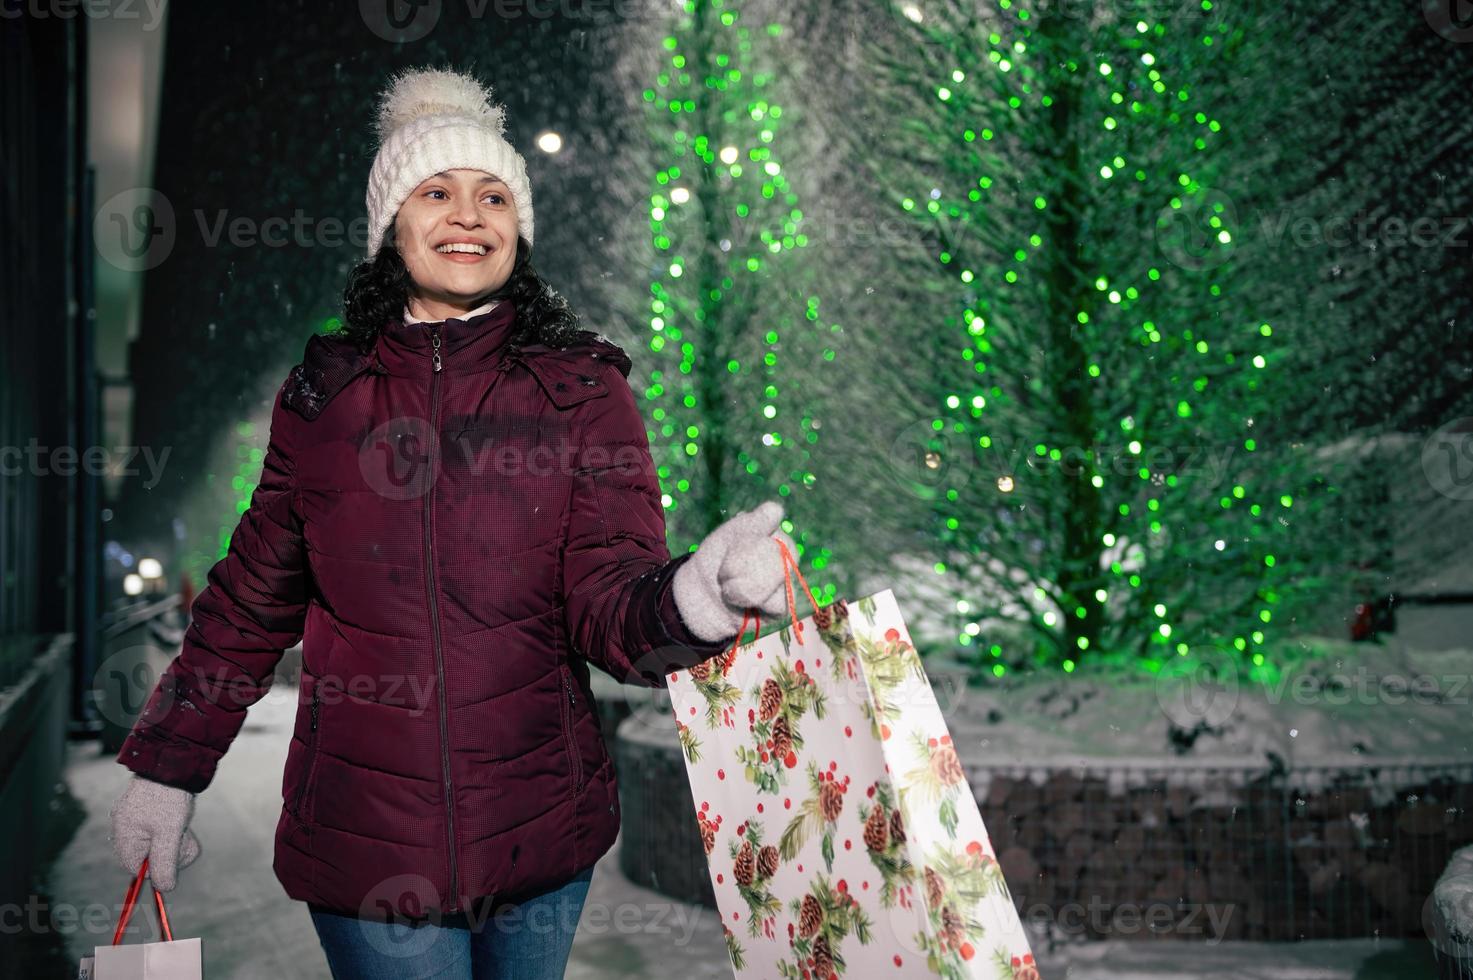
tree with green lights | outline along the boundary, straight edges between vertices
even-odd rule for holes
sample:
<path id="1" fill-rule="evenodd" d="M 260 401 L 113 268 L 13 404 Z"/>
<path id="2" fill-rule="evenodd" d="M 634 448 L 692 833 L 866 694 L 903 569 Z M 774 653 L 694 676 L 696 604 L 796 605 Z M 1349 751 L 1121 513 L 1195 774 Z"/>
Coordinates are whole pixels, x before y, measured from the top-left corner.
<path id="1" fill-rule="evenodd" d="M 1270 80 L 1268 15 L 1223 16 L 1209 4 L 1175 7 L 1153 3 L 1055 4 L 1043 12 L 1013 3 L 917 2 L 888 3 L 891 21 L 872 32 L 876 84 L 868 111 L 891 124 L 864 127 L 878 139 L 865 159 L 930 249 L 926 264 L 909 268 L 915 360 L 907 384 L 914 412 L 896 423 L 897 447 L 913 443 L 918 465 L 896 467 L 897 451 L 885 463 L 921 505 L 894 509 L 932 542 L 936 594 L 958 617 L 957 639 L 1000 676 L 1010 664 L 1046 664 L 1071 670 L 1084 658 L 1122 654 L 1158 665 L 1170 658 L 1233 650 L 1261 665 L 1271 628 L 1333 573 L 1333 548 L 1302 538 L 1310 514 L 1326 507 L 1323 458 L 1280 436 L 1273 409 L 1295 383 L 1276 324 L 1237 300 L 1259 267 L 1234 256 L 1241 221 L 1233 202 L 1255 188 L 1249 139 L 1214 112 L 1214 96 L 1247 74 Z"/>
<path id="2" fill-rule="evenodd" d="M 778 18 L 779 6 L 735 0 L 689 0 L 630 29 L 630 36 L 647 40 L 646 49 L 630 43 L 621 75 L 640 79 L 641 139 L 620 154 L 644 166 L 644 194 L 628 204 L 640 241 L 615 240 L 610 250 L 621 262 L 627 246 L 647 261 L 612 286 L 615 306 L 640 327 L 647 349 L 636 357 L 632 382 L 649 419 L 651 449 L 664 490 L 672 547 L 690 547 L 734 512 L 774 496 L 784 499 L 788 529 L 801 547 L 805 574 L 821 602 L 834 591 L 824 577 L 832 552 L 817 543 L 824 487 L 818 462 L 824 422 L 816 410 L 826 389 L 837 383 L 829 367 L 842 343 L 842 327 L 821 315 L 821 293 L 830 285 L 810 249 L 795 168 L 812 175 L 815 156 L 804 141 L 801 109 L 793 109 L 794 75 L 787 67 L 790 32 Z"/>

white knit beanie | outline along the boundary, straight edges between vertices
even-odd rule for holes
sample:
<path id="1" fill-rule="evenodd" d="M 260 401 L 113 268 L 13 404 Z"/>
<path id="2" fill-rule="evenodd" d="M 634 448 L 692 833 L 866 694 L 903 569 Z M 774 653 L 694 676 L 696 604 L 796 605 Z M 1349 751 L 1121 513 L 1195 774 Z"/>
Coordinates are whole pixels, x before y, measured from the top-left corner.
<path id="1" fill-rule="evenodd" d="M 525 161 L 502 135 L 505 128 L 505 107 L 491 103 L 491 91 L 469 75 L 446 70 L 416 69 L 404 72 L 393 79 L 382 95 L 377 118 L 378 150 L 369 176 L 366 200 L 370 233 L 367 258 L 374 259 L 401 205 L 422 181 L 446 169 L 465 168 L 485 171 L 507 183 L 517 212 L 519 235 L 533 245 L 533 207 Z"/>

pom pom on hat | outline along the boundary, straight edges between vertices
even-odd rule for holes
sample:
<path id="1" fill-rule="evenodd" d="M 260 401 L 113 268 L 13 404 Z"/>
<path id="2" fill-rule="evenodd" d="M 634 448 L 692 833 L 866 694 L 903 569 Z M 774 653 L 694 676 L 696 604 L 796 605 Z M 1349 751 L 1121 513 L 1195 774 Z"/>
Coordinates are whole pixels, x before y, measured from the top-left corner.
<path id="1" fill-rule="evenodd" d="M 394 79 L 381 98 L 377 116 L 376 130 L 381 143 L 396 130 L 418 118 L 434 115 L 457 115 L 479 120 L 498 134 L 505 133 L 505 107 L 492 104 L 492 91 L 471 76 L 441 69 L 415 69 L 403 72 Z"/>
<path id="2" fill-rule="evenodd" d="M 449 169 L 476 169 L 496 176 L 509 187 L 518 218 L 518 233 L 531 247 L 534 227 L 531 190 L 524 160 L 505 138 L 505 108 L 493 102 L 491 89 L 470 75 L 446 69 L 420 68 L 407 70 L 393 77 L 378 101 L 375 123 L 379 146 L 369 177 L 366 201 L 369 223 L 368 259 L 375 257 L 400 207 L 418 185 L 435 174 Z"/>

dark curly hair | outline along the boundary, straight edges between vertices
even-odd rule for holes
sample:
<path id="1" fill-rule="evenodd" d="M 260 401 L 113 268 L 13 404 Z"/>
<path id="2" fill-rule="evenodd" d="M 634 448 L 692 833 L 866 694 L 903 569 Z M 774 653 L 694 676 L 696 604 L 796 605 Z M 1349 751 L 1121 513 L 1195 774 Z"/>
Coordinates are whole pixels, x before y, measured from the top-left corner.
<path id="1" fill-rule="evenodd" d="M 345 323 L 330 334 L 348 340 L 364 353 L 372 348 L 384 324 L 401 318 L 413 283 L 396 243 L 394 227 L 391 223 L 376 257 L 359 263 L 350 273 L 344 296 Z M 511 299 L 517 313 L 509 343 L 518 346 L 540 342 L 561 350 L 590 333 L 579 328 L 579 318 L 560 294 L 535 270 L 530 260 L 530 245 L 518 235 L 516 256 L 510 277 L 503 286 L 482 299 Z"/>

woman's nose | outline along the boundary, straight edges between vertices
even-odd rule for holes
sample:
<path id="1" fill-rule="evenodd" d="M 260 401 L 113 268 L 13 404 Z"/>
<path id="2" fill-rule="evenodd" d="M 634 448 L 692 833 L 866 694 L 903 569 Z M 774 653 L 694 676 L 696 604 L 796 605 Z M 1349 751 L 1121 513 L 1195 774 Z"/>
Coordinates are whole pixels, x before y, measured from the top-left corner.
<path id="1" fill-rule="evenodd" d="M 480 224 L 479 213 L 475 206 L 474 202 L 466 201 L 454 208 L 451 214 L 451 220 L 466 226 L 474 226 Z"/>

